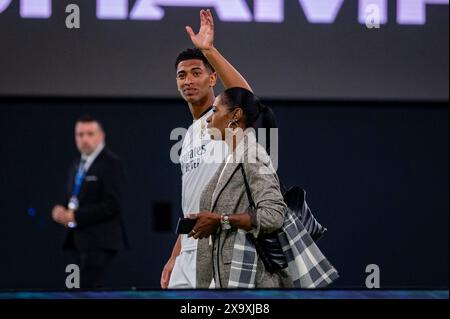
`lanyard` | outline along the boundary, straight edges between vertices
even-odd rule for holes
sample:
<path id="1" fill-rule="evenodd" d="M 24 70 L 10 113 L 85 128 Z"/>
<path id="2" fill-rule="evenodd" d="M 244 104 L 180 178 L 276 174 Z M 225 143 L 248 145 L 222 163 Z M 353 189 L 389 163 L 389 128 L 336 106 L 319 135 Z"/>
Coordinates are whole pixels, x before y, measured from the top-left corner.
<path id="1" fill-rule="evenodd" d="M 74 185 L 72 195 L 74 197 L 78 197 L 80 191 L 81 185 L 84 179 L 86 171 L 84 166 L 86 161 L 84 160 L 82 160 L 77 171 L 77 173 L 74 180 Z"/>

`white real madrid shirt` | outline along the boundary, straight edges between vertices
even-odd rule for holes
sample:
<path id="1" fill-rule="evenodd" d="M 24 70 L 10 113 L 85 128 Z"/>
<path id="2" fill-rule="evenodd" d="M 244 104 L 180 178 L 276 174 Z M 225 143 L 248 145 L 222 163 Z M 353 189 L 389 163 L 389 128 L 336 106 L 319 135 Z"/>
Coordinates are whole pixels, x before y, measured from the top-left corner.
<path id="1" fill-rule="evenodd" d="M 212 113 L 211 109 L 190 125 L 183 142 L 180 160 L 182 175 L 182 209 L 185 217 L 192 213 L 198 213 L 201 195 L 204 188 L 220 166 L 227 153 L 227 147 L 225 142 L 211 140 L 210 136 L 207 132 L 207 119 Z M 181 252 L 191 250 L 197 249 L 197 240 L 192 238 L 188 238 L 187 235 L 181 235 Z"/>

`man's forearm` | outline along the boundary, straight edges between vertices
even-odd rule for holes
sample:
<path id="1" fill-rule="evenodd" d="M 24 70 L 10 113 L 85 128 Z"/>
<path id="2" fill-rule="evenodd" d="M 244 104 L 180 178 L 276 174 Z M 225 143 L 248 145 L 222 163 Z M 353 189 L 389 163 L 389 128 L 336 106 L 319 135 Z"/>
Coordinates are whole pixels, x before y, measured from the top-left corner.
<path id="1" fill-rule="evenodd" d="M 172 251 L 171 258 L 175 258 L 180 254 L 181 250 L 181 242 L 180 235 L 179 235 L 175 244 Z"/>
<path id="2" fill-rule="evenodd" d="M 202 50 L 202 52 L 212 66 L 213 66 L 221 80 L 225 88 L 225 89 L 233 87 L 241 87 L 253 91 L 245 79 L 221 54 L 215 47 L 210 48 Z"/>

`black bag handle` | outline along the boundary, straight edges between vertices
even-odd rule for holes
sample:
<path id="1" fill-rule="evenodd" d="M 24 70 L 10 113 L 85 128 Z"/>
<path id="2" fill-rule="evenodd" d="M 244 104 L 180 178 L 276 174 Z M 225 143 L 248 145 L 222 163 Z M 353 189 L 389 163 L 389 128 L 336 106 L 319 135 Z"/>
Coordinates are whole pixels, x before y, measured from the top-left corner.
<path id="1" fill-rule="evenodd" d="M 258 255 L 262 261 L 266 269 L 272 274 L 279 270 L 283 269 L 287 267 L 287 262 L 280 244 L 278 241 L 278 238 L 276 234 L 272 234 L 268 236 L 260 236 L 257 238 L 247 232 L 246 238 L 254 244 L 256 250 Z M 245 172 L 242 162 L 240 166 L 243 177 L 247 195 L 250 205 L 250 207 L 256 210 L 256 206 L 254 201 L 252 197 L 251 191 Z M 270 260 L 276 255 L 277 257 L 277 261 Z M 271 250 L 272 254 L 267 250 Z"/>
<path id="2" fill-rule="evenodd" d="M 255 209 L 256 209 L 256 206 L 252 197 L 250 187 L 247 180 L 244 168 L 241 162 L 240 165 L 239 163 L 241 169 L 244 180 L 245 185 L 246 189 L 247 196 L 251 207 Z"/>

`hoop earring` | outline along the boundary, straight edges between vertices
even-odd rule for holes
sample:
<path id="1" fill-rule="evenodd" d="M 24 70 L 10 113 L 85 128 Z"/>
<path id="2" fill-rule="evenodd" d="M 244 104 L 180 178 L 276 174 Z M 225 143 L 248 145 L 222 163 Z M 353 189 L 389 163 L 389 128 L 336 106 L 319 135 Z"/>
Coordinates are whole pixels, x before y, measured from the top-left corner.
<path id="1" fill-rule="evenodd" d="M 237 132 L 237 126 L 238 126 L 236 121 L 230 121 L 227 127 L 229 129 L 231 129 L 233 135 L 235 135 Z M 231 127 L 231 125 L 236 125 L 236 127 L 234 128 Z"/>

